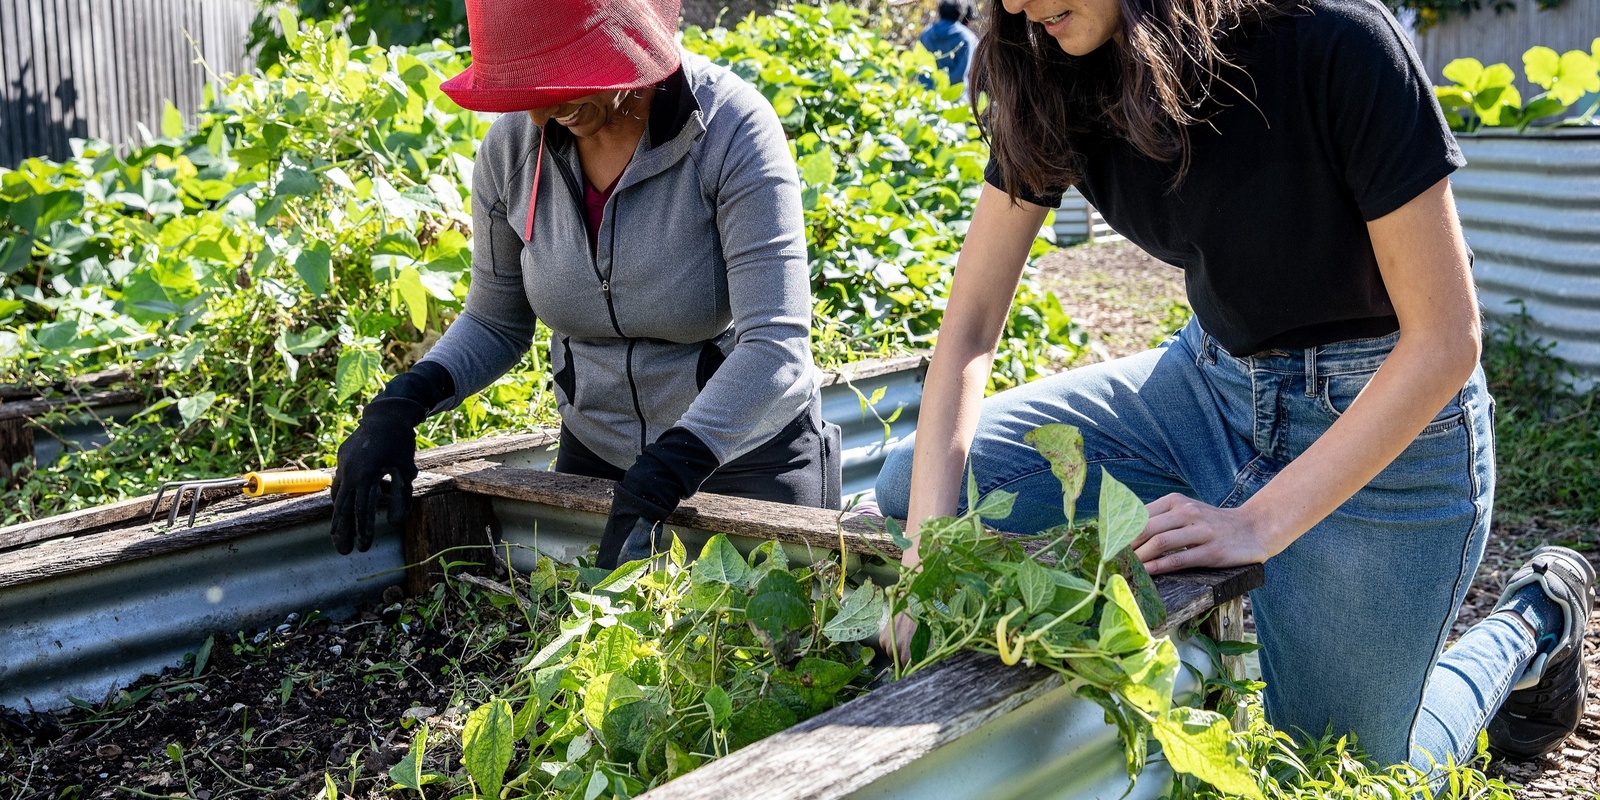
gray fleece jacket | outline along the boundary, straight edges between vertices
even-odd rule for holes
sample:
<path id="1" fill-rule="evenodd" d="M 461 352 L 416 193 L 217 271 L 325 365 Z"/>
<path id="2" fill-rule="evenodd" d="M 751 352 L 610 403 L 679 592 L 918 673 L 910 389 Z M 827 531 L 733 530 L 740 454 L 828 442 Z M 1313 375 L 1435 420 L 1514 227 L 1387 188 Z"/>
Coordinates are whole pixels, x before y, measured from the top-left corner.
<path id="1" fill-rule="evenodd" d="M 592 251 L 583 214 L 583 176 L 573 136 L 553 121 L 542 131 L 523 113 L 497 118 L 480 146 L 473 177 L 474 260 L 466 309 L 425 357 L 449 370 L 458 393 L 434 410 L 447 409 L 490 384 L 517 363 L 532 343 L 536 318 L 552 329 L 551 359 L 561 420 L 590 450 L 620 468 L 629 468 L 640 451 L 670 427 L 683 426 L 701 439 L 724 465 L 771 438 L 812 403 L 820 384 L 809 346 L 811 299 L 798 175 L 775 111 L 754 87 L 704 58 L 684 53 L 682 70 L 659 86 L 645 134 L 605 207 L 596 246 Z M 536 173 L 538 199 L 531 241 L 523 236 Z M 535 169 L 541 135 L 546 138 L 543 164 Z"/>

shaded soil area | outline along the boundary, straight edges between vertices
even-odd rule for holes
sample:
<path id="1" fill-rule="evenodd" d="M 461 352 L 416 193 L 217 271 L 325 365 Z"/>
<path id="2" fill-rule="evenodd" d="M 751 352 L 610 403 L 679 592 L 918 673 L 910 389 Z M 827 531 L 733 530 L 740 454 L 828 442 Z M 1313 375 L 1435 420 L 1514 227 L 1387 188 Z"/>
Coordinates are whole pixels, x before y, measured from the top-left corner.
<path id="1" fill-rule="evenodd" d="M 24 714 L 0 709 L 0 799 L 33 800 L 72 798 L 309 798 L 317 795 L 331 778 L 341 797 L 388 798 L 389 769 L 406 755 L 413 725 L 424 720 L 435 730 L 459 729 L 467 712 L 463 706 L 493 682 L 504 682 L 515 669 L 513 658 L 528 651 L 528 624 L 514 606 L 507 610 L 464 585 L 453 584 L 421 599 L 402 599 L 396 586 L 383 602 L 342 623 L 297 614 L 272 629 L 244 634 L 219 633 L 199 670 L 191 663 L 139 681 L 99 703 L 56 714 Z"/>

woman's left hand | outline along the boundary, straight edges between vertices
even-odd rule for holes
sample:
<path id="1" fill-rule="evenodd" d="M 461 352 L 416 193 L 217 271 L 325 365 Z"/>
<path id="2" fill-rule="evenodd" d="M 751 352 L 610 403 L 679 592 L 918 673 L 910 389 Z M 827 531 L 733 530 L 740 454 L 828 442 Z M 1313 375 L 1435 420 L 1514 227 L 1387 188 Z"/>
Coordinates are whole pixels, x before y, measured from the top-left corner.
<path id="1" fill-rule="evenodd" d="M 1198 567 L 1223 568 L 1263 562 L 1286 547 L 1288 542 L 1279 543 L 1262 522 L 1243 508 L 1219 508 L 1179 494 L 1169 494 L 1147 505 L 1150 517 L 1145 529 L 1133 542 L 1134 551 L 1151 575 Z"/>

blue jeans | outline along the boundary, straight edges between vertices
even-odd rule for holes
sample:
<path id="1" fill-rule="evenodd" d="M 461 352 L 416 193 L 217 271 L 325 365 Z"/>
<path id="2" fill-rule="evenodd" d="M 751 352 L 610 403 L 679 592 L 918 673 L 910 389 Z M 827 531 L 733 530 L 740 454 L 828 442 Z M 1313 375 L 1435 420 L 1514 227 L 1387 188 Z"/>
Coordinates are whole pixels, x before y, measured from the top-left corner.
<path id="1" fill-rule="evenodd" d="M 1501 615 L 1475 626 L 1441 657 L 1445 639 L 1482 555 L 1489 526 L 1494 478 L 1491 402 L 1480 369 L 1405 451 L 1362 490 L 1265 565 L 1265 584 L 1250 594 L 1261 650 L 1267 719 L 1297 737 L 1353 732 L 1374 762 L 1410 762 L 1421 768 L 1470 757 L 1479 734 L 1524 668 L 1535 646 L 1525 628 Z M 1241 505 L 1323 434 L 1352 402 L 1391 351 L 1399 335 L 1348 341 L 1297 352 L 1274 351 L 1234 358 L 1193 322 L 1157 349 L 1035 381 L 985 400 L 970 458 L 981 492 L 1003 489 L 1020 494 L 1010 518 L 985 521 L 1003 530 L 1029 534 L 1064 522 L 1059 483 L 1023 435 L 1038 426 L 1063 421 L 1081 428 L 1090 470 L 1077 510 L 1079 520 L 1095 515 L 1102 467 L 1148 502 L 1175 491 L 1222 508 Z M 907 513 L 913 440 L 890 453 L 875 490 L 884 513 L 903 518 Z"/>

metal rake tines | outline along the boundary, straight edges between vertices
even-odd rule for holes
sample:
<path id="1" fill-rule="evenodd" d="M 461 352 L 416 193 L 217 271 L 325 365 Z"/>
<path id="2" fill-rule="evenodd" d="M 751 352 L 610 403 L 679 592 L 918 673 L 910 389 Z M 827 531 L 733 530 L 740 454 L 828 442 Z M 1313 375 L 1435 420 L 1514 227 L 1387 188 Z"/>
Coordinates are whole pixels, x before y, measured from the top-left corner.
<path id="1" fill-rule="evenodd" d="M 159 490 L 151 509 L 151 521 L 155 519 L 159 508 L 159 504 L 169 489 L 174 490 L 168 518 L 168 527 L 175 526 L 183 501 L 185 491 L 191 492 L 191 508 L 189 516 L 189 527 L 194 527 L 203 491 L 209 489 L 234 489 L 244 487 L 248 482 L 243 478 L 214 479 L 166 482 Z"/>

